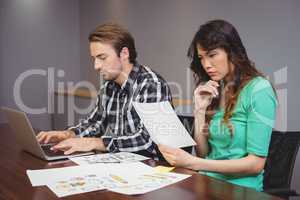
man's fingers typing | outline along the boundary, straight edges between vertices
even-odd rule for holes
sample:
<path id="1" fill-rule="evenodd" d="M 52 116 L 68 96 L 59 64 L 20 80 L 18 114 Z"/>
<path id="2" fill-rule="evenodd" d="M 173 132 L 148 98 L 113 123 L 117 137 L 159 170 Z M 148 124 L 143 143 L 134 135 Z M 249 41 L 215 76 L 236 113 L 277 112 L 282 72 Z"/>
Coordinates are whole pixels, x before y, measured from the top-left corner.
<path id="1" fill-rule="evenodd" d="M 69 155 L 75 152 L 76 152 L 76 151 L 73 147 L 69 149 L 64 152 L 65 155 Z"/>

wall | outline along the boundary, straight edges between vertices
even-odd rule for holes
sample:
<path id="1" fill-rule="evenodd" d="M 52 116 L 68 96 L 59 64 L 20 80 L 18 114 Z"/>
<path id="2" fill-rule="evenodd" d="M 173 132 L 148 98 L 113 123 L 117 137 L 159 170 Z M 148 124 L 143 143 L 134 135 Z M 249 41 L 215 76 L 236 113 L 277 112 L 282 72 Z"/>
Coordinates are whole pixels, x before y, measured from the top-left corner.
<path id="1" fill-rule="evenodd" d="M 3 95 L 3 90 L 2 88 L 4 83 L 3 80 L 2 75 L 3 77 L 3 60 L 2 45 L 3 41 L 2 43 L 2 31 L 0 31 L 0 108 L 3 104 L 3 97 L 4 93 Z M 1 28 L 3 24 L 3 8 L 4 7 L 0 6 L 0 24 Z M 4 117 L 1 111 L 0 113 L 0 123 L 4 121 Z"/>
<path id="2" fill-rule="evenodd" d="M 16 0 L 5 0 L 1 2 L 2 13 L 1 40 L 1 88 L 1 103 L 6 106 L 20 109 L 15 101 L 13 93 L 14 84 L 19 76 L 26 71 L 36 69 L 41 70 L 45 75 L 32 75 L 27 77 L 23 82 L 21 89 L 21 98 L 25 105 L 34 108 L 47 108 L 46 113 L 29 115 L 34 127 L 42 129 L 49 129 L 51 124 L 50 116 L 48 111 L 51 111 L 51 106 L 48 110 L 48 102 L 52 103 L 48 96 L 57 85 L 58 82 L 75 81 L 80 80 L 80 75 L 79 36 L 79 14 L 78 1 L 70 0 L 61 1 L 57 0 L 43 0 L 45 1 L 33 0 L 22 1 Z M 64 70 L 64 76 L 58 77 L 58 70 Z M 53 84 L 48 80 L 50 75 L 54 77 Z"/>

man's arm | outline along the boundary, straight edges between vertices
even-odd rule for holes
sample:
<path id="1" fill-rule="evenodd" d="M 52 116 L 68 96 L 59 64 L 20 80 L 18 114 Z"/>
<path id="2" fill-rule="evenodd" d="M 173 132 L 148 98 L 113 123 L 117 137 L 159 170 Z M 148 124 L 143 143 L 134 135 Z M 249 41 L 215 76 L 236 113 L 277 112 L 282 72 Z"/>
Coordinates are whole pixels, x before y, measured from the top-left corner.
<path id="1" fill-rule="evenodd" d="M 103 141 L 104 145 L 109 152 L 116 152 L 123 151 L 136 152 L 146 150 L 148 153 L 156 155 L 157 153 L 156 148 L 155 150 L 155 145 L 151 139 L 149 134 L 140 119 L 133 106 L 132 105 L 128 106 L 133 110 L 134 115 L 133 116 L 133 122 L 126 122 L 131 123 L 135 126 L 136 131 L 127 135 L 119 137 L 103 136 L 101 137 Z M 135 96 L 133 101 L 137 101 L 143 103 L 150 103 L 164 101 L 171 101 L 172 99 L 171 95 L 170 90 L 166 82 L 162 81 L 150 81 L 146 79 L 139 85 L 143 85 Z"/>
<path id="2" fill-rule="evenodd" d="M 80 121 L 80 123 L 75 126 L 68 128 L 68 130 L 70 130 L 74 132 L 77 136 L 84 137 L 94 137 L 99 135 L 103 133 L 103 124 L 102 124 L 105 119 L 105 115 L 106 116 L 103 108 L 102 103 L 100 100 L 100 95 L 98 95 L 96 104 L 94 108 L 85 119 Z"/>
<path id="3" fill-rule="evenodd" d="M 97 100 L 95 107 L 89 115 L 77 125 L 73 127 L 68 128 L 67 130 L 57 131 L 42 131 L 37 135 L 37 139 L 40 143 L 59 142 L 60 142 L 67 139 L 76 137 L 77 136 L 96 136 L 102 133 L 103 126 L 102 124 L 105 117 L 105 111 L 104 113 L 101 103 L 100 105 L 100 101 L 99 94 Z"/>

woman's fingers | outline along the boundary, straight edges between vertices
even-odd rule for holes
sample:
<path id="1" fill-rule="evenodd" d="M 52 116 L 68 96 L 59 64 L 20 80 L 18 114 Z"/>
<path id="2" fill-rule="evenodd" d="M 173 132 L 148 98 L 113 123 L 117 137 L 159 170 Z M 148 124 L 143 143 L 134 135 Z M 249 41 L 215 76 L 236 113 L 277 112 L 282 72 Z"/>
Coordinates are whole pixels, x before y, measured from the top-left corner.
<path id="1" fill-rule="evenodd" d="M 209 81 L 203 85 L 199 85 L 196 89 L 195 92 L 195 96 L 200 95 L 212 95 L 213 97 L 217 97 L 219 94 L 218 90 L 219 84 L 217 82 L 213 81 Z"/>
<path id="2" fill-rule="evenodd" d="M 172 154 L 165 152 L 163 153 L 162 153 L 164 157 L 167 161 L 168 163 L 172 165 L 176 165 L 176 157 Z"/>
<path id="3" fill-rule="evenodd" d="M 217 82 L 213 81 L 209 80 L 211 81 L 209 81 L 204 85 L 211 89 L 211 91 L 214 97 L 217 97 L 219 95 L 218 92 L 219 94 L 218 90 L 219 84 Z"/>
<path id="4" fill-rule="evenodd" d="M 215 81 L 209 80 L 208 83 L 217 88 L 218 86 L 219 88 L 219 83 Z"/>
<path id="5" fill-rule="evenodd" d="M 158 143 L 158 147 L 163 156 L 167 161 L 169 163 L 172 165 L 174 164 L 174 160 L 175 156 L 172 154 L 174 154 L 172 150 L 173 148 L 170 147 L 165 145 L 159 144 Z"/>
<path id="6" fill-rule="evenodd" d="M 173 148 L 169 146 L 161 144 L 158 145 L 160 151 L 162 151 L 168 153 L 173 153 L 175 149 L 176 148 Z"/>
<path id="7" fill-rule="evenodd" d="M 215 86 L 207 85 L 206 87 L 208 88 L 205 88 L 205 92 L 209 92 L 213 97 L 217 97 L 218 96 L 218 92 L 217 88 L 213 87 Z"/>

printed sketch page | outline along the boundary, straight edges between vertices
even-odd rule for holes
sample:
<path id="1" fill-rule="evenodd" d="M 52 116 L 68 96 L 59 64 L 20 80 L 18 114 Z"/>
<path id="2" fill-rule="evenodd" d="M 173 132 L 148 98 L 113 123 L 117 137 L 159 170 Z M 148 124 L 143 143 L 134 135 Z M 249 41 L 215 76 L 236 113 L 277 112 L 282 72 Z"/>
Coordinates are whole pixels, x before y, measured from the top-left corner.
<path id="1" fill-rule="evenodd" d="M 97 154 L 86 156 L 76 157 L 68 158 L 77 164 L 80 165 L 90 164 L 105 163 L 112 163 L 137 162 L 145 160 L 150 159 L 150 158 L 140 155 L 134 153 L 126 152 L 120 152 L 116 153 L 109 153 Z"/>
<path id="2" fill-rule="evenodd" d="M 150 173 L 142 174 L 137 177 L 135 181 L 131 182 L 128 182 L 128 184 L 123 186 L 114 188 L 110 188 L 109 190 L 115 192 L 128 195 L 133 195 L 142 194 L 159 189 L 178 182 L 183 180 L 191 176 L 192 175 L 188 175 L 175 173 L 168 172 L 170 173 L 161 173 L 158 172 L 154 173 Z"/>
<path id="3" fill-rule="evenodd" d="M 102 177 L 99 176 L 95 174 L 86 174 L 88 175 L 75 176 L 71 178 L 47 184 L 48 187 L 59 197 L 63 197 L 71 195 L 77 194 L 94 191 L 106 189 L 103 183 L 104 182 L 102 178 Z"/>
<path id="4" fill-rule="evenodd" d="M 190 175 L 179 174 L 175 173 L 165 173 L 159 172 L 154 168 L 140 162 L 134 162 L 130 163 L 111 163 L 103 164 L 103 163 L 91 165 L 82 165 L 71 167 L 56 168 L 39 170 L 27 170 L 27 174 L 33 186 L 44 185 L 48 186 L 58 197 L 62 197 L 87 192 L 106 189 L 112 191 L 128 195 L 141 194 L 155 190 L 188 178 Z"/>

